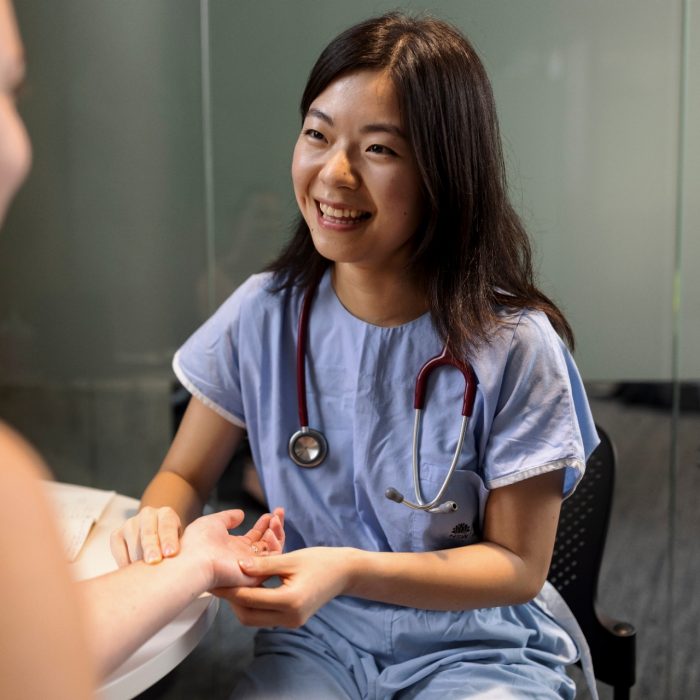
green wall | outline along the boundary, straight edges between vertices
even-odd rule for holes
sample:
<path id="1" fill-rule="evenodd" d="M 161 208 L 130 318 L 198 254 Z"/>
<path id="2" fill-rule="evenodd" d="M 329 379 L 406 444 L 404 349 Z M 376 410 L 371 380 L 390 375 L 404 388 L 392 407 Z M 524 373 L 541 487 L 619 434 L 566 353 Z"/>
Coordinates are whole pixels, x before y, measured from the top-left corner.
<path id="1" fill-rule="evenodd" d="M 389 2 L 252 1 L 106 0 L 102 2 L 22 0 L 17 9 L 30 59 L 29 91 L 22 104 L 35 147 L 35 166 L 0 239 L 0 373 L 8 378 L 55 376 L 76 379 L 166 373 L 173 348 L 238 284 L 273 255 L 286 236 L 295 210 L 288 176 L 291 151 L 298 127 L 297 102 L 311 64 L 328 39 L 349 23 L 397 5 Z M 671 379 L 674 374 L 673 328 L 681 325 L 684 344 L 678 367 L 685 378 L 700 377 L 700 284 L 692 271 L 698 264 L 698 138 L 700 54 L 696 44 L 690 44 L 686 91 L 682 92 L 682 1 L 452 1 L 402 4 L 409 9 L 430 11 L 457 23 L 473 40 L 491 75 L 499 107 L 513 195 L 534 239 L 543 286 L 567 310 L 578 336 L 578 362 L 587 380 Z M 683 305 L 673 314 L 674 273 L 682 272 Z M 684 230 L 677 228 L 678 196 L 683 184 Z M 205 181 L 204 153 L 212 154 L 211 181 Z M 679 130 L 681 95 L 686 97 L 685 131 Z M 679 180 L 679 141 L 687 160 Z M 206 27 L 200 27 L 200 8 L 209 9 Z M 676 252 L 682 252 L 682 268 L 677 270 Z"/>

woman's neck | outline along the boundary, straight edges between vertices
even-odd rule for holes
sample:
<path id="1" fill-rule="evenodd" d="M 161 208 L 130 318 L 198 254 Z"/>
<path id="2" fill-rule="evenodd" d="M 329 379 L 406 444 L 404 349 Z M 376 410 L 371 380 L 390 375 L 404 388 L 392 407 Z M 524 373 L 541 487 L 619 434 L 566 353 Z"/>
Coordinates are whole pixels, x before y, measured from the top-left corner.
<path id="1" fill-rule="evenodd" d="M 344 307 L 356 317 L 366 322 L 377 326 L 388 327 L 401 325 L 416 319 L 428 310 L 426 296 L 407 271 L 389 272 L 378 275 L 376 270 L 367 270 L 336 262 L 331 269 L 332 282 L 336 295 Z"/>

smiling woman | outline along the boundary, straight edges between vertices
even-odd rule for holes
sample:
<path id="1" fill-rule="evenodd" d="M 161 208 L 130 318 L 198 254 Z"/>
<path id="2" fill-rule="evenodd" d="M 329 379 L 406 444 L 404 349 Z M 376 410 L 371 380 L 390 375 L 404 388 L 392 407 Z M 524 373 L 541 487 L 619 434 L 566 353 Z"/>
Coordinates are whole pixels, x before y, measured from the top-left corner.
<path id="1" fill-rule="evenodd" d="M 268 502 L 286 507 L 289 554 L 241 563 L 244 571 L 280 576 L 281 587 L 231 591 L 226 595 L 242 623 L 258 627 L 255 660 L 235 690 L 240 697 L 425 697 L 572 698 L 576 689 L 564 669 L 578 657 L 577 644 L 546 606 L 543 595 L 561 500 L 576 488 L 597 438 L 583 387 L 565 341 L 574 339 L 562 313 L 534 284 L 528 237 L 508 200 L 493 96 L 484 68 L 469 42 L 453 26 L 437 20 L 392 13 L 356 24 L 330 42 L 312 69 L 300 104 L 302 124 L 293 155 L 292 178 L 300 215 L 292 238 L 269 268 L 245 282 L 175 354 L 174 371 L 193 397 L 166 458 L 142 497 L 143 510 L 126 525 L 124 535 L 152 544 L 153 507 L 164 522 L 185 523 L 199 513 L 245 432 Z M 430 376 L 425 415 L 414 414 L 414 379 L 428 358 L 455 358 Z M 411 510 L 397 494 L 414 492 L 419 505 L 421 492 L 457 506 Z M 328 442 L 289 446 L 308 425 L 318 426 Z M 455 442 L 457 409 L 469 402 L 472 418 Z M 473 371 L 473 411 L 460 369 L 470 364 Z M 421 434 L 410 443 L 414 424 Z"/>

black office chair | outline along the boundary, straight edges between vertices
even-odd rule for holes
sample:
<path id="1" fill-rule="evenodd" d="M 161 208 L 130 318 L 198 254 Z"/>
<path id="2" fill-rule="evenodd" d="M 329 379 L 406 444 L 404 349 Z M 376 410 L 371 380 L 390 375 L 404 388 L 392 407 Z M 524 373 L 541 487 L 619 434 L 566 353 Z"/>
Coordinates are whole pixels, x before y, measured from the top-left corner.
<path id="1" fill-rule="evenodd" d="M 596 603 L 598 579 L 606 538 L 614 488 L 615 452 L 611 440 L 605 431 L 597 427 L 601 442 L 589 459 L 584 477 L 574 493 L 562 505 L 553 557 L 548 578 L 565 600 L 581 627 L 590 647 L 596 679 L 614 687 L 614 700 L 629 700 L 630 689 L 635 682 L 636 660 L 636 630 L 630 623 L 614 620 L 600 611 Z"/>

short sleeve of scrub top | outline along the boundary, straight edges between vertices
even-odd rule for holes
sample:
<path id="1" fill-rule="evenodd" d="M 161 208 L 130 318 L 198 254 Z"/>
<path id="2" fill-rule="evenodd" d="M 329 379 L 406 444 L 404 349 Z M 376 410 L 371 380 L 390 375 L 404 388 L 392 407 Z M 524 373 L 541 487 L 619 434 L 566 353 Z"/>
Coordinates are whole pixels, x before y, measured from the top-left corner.
<path id="1" fill-rule="evenodd" d="M 270 276 L 261 274 L 249 277 L 186 342 L 174 356 L 173 369 L 178 379 L 190 393 L 218 414 L 239 427 L 246 427 L 241 391 L 239 352 L 239 334 L 243 307 L 256 299 L 256 292 L 261 291 Z"/>
<path id="2" fill-rule="evenodd" d="M 499 335 L 490 347 L 485 349 L 476 363 L 482 367 L 480 382 L 485 405 L 481 418 L 484 422 L 480 447 L 482 472 L 487 489 L 496 488 L 557 469 L 565 468 L 563 493 L 565 497 L 571 494 L 584 473 L 586 460 L 599 442 L 581 378 L 569 351 L 542 312 L 524 311 L 506 321 L 505 327 L 513 329 Z"/>

